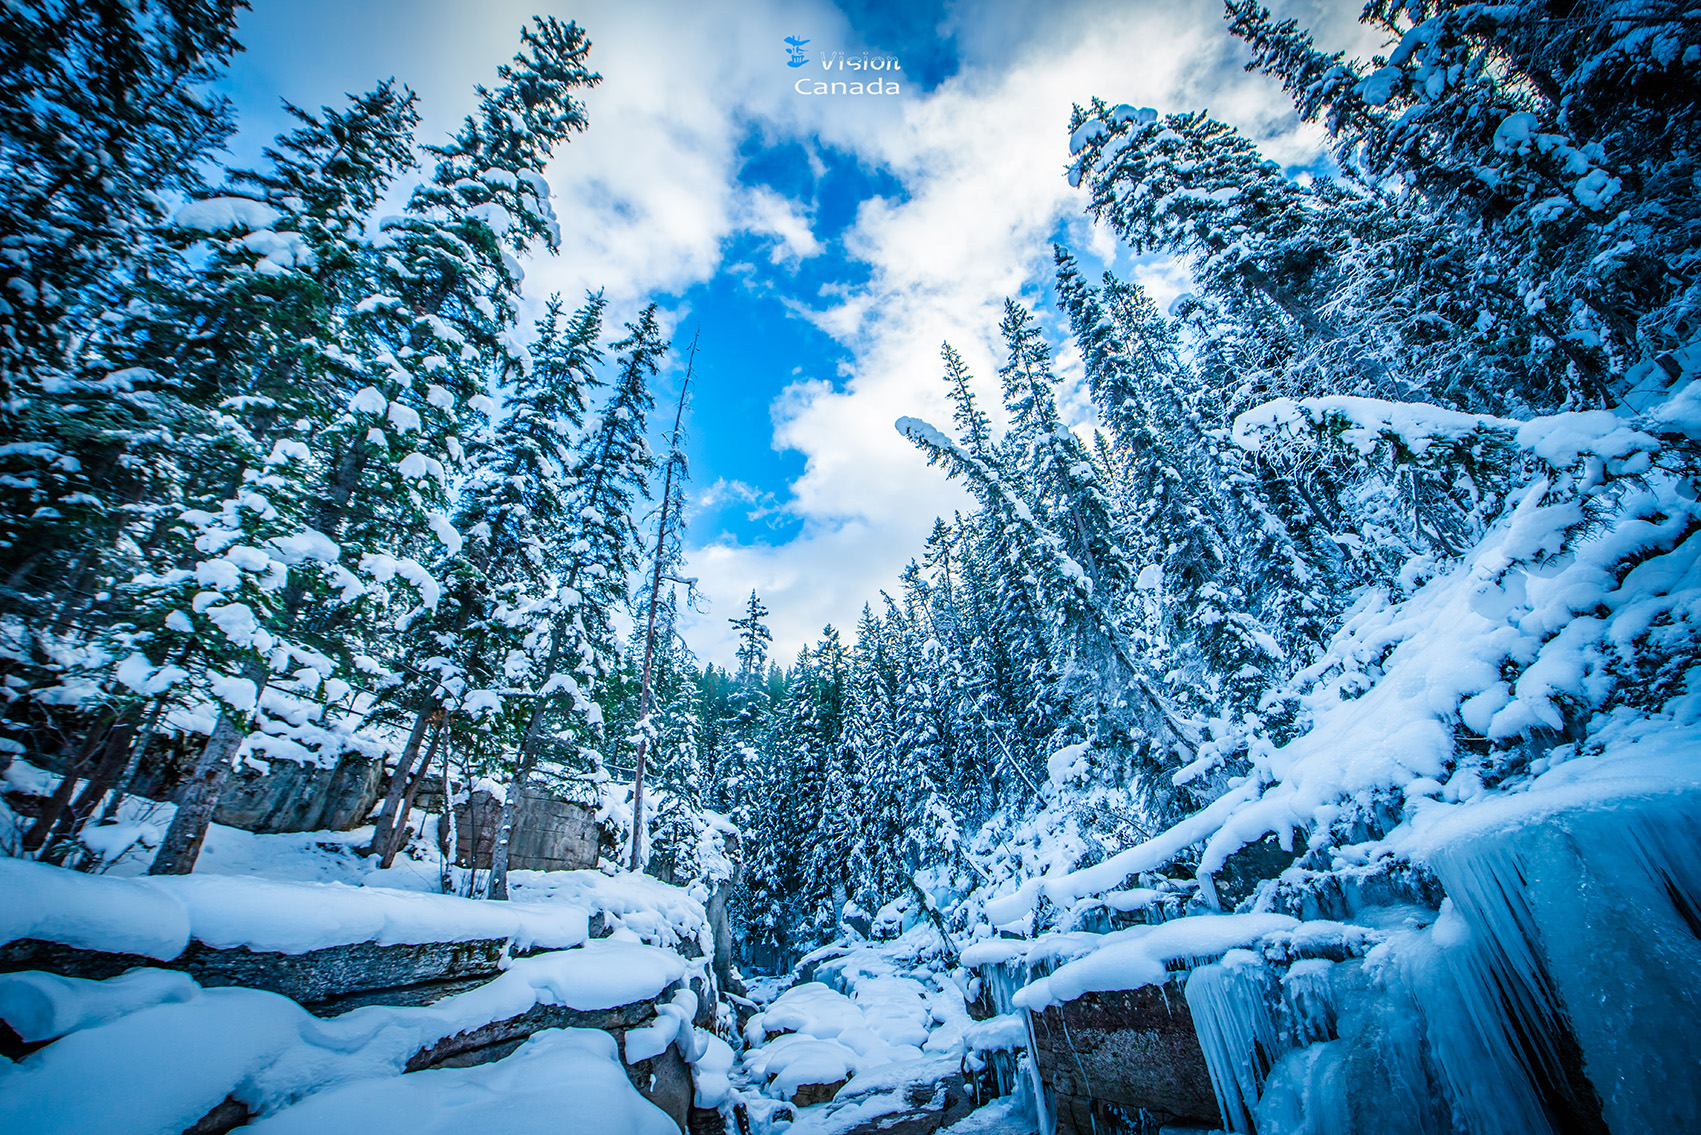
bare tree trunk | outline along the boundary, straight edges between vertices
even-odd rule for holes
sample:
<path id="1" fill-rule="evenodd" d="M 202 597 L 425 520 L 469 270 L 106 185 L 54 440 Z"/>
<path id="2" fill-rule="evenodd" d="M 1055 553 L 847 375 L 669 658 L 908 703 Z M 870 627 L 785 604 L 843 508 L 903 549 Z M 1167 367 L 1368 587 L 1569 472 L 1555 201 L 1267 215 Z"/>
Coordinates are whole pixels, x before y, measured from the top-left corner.
<path id="1" fill-rule="evenodd" d="M 227 711 L 221 713 L 188 781 L 180 792 L 175 815 L 148 871 L 149 875 L 188 874 L 193 870 L 225 782 L 230 774 L 235 755 L 246 738 L 246 729 Z"/>
<path id="2" fill-rule="evenodd" d="M 641 735 L 637 746 L 635 760 L 632 831 L 629 870 L 634 873 L 641 871 L 644 828 L 643 811 L 643 794 L 647 736 Z M 646 680 L 642 710 L 639 723 L 641 728 L 648 728 L 648 685 Z"/>
<path id="3" fill-rule="evenodd" d="M 365 854 L 382 854 L 389 846 L 391 834 L 414 763 L 418 759 L 425 732 L 438 705 L 433 699 L 427 702 L 418 713 L 387 789 L 385 799 L 375 823 L 372 839 L 364 850 Z"/>
<path id="4" fill-rule="evenodd" d="M 109 710 L 101 716 L 85 738 L 82 746 L 70 762 L 63 777 L 36 820 L 23 836 L 20 849 L 25 854 L 35 853 L 46 843 L 49 835 L 71 800 L 83 771 L 88 765 L 98 747 L 104 743 L 117 719 L 116 713 Z"/>
<path id="5" fill-rule="evenodd" d="M 391 866 L 395 857 L 405 844 L 409 829 L 409 820 L 414 802 L 437 752 L 444 733 L 445 725 L 439 720 L 425 755 L 418 768 L 408 780 L 405 793 L 400 803 L 396 820 L 391 826 L 380 863 L 381 868 L 386 869 Z"/>
<path id="6" fill-rule="evenodd" d="M 87 820 L 113 783 L 124 764 L 133 745 L 137 730 L 134 717 L 126 717 L 118 722 L 108 734 L 100 759 L 72 805 L 61 813 L 53 828 L 47 845 L 41 858 L 47 862 L 61 864 L 76 846 L 76 839 Z"/>
<path id="7" fill-rule="evenodd" d="M 444 797 L 444 811 L 439 821 L 438 841 L 442 859 L 440 870 L 440 893 L 451 894 L 453 874 L 452 866 L 457 844 L 454 799 L 454 789 L 451 772 L 450 747 L 444 746 L 442 770 Z"/>
<path id="8" fill-rule="evenodd" d="M 638 727 L 639 737 L 635 756 L 632 834 L 629 870 L 635 874 L 641 870 L 644 833 L 643 802 L 644 779 L 652 698 L 652 670 L 656 641 L 656 625 L 660 593 L 664 577 L 665 553 L 670 520 L 669 511 L 672 501 L 671 487 L 679 459 L 680 433 L 684 407 L 692 373 L 697 343 L 694 337 L 689 362 L 679 396 L 658 522 L 658 535 L 648 608 L 645 652 L 642 672 Z"/>
<path id="9" fill-rule="evenodd" d="M 518 800 L 528 777 L 529 769 L 522 765 L 508 784 L 504 796 L 495 843 L 492 850 L 492 861 L 489 879 L 488 897 L 494 900 L 508 900 L 507 877 L 510 859 L 510 844 Z"/>

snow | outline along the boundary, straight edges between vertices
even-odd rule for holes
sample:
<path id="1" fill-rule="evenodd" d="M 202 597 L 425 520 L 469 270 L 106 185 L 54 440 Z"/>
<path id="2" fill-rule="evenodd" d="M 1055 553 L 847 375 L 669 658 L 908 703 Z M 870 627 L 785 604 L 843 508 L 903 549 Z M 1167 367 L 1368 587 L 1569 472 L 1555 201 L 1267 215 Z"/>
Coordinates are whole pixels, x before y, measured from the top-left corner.
<path id="1" fill-rule="evenodd" d="M 1281 914 L 1238 914 L 1230 915 L 1203 915 L 1106 934 L 1090 951 L 1016 991 L 1015 1005 L 1033 1011 L 1079 998 L 1086 993 L 1131 989 L 1164 983 L 1170 961 L 1218 957 L 1232 949 L 1249 946 L 1268 934 L 1296 928 L 1299 920 Z"/>
<path id="2" fill-rule="evenodd" d="M 199 987 L 185 973 L 140 967 L 105 982 L 73 978 L 40 971 L 25 971 L 0 975 L 0 1018 L 26 1042 L 49 1040 L 82 1029 L 98 1026 L 133 1012 L 156 1005 L 190 1000 L 199 994 Z"/>
<path id="3" fill-rule="evenodd" d="M 656 1018 L 651 1024 L 627 1031 L 625 1042 L 625 1059 L 632 1064 L 658 1056 L 677 1043 L 686 1059 L 692 1062 L 702 1054 L 703 1047 L 691 1023 L 698 1009 L 698 997 L 693 991 L 686 989 L 677 992 L 671 1002 L 659 1006 Z"/>
<path id="4" fill-rule="evenodd" d="M 487 903 L 458 897 L 339 883 L 291 882 L 229 875 L 201 874 L 134 879 L 91 875 L 23 860 L 0 858 L 0 887 L 11 900 L 0 912 L 0 941 L 33 938 L 87 948 L 169 960 L 181 953 L 191 939 L 219 948 L 246 947 L 253 950 L 294 954 L 350 943 L 393 944 L 508 939 L 519 949 L 569 947 L 588 938 L 588 905 L 560 901 Z M 634 966 L 648 955 L 628 952 L 607 955 Z"/>
<path id="5" fill-rule="evenodd" d="M 1612 460 L 1621 460 L 1640 452 L 1651 452 L 1658 448 L 1658 440 L 1645 433 L 1631 428 L 1625 419 L 1608 410 L 1563 413 L 1535 419 L 1520 426 L 1516 435 L 1517 444 L 1535 453 L 1555 468 L 1562 469 L 1575 464 L 1579 457 L 1586 454 Z"/>
<path id="6" fill-rule="evenodd" d="M 1358 93 L 1365 103 L 1372 106 L 1381 106 L 1386 104 L 1403 83 L 1403 74 L 1399 67 L 1385 66 L 1377 70 L 1359 84 Z"/>
<path id="7" fill-rule="evenodd" d="M 392 401 L 388 404 L 387 419 L 396 429 L 399 435 L 409 432 L 421 433 L 422 423 L 419 414 L 411 408 L 399 402 Z"/>
<path id="8" fill-rule="evenodd" d="M 181 228 L 210 234 L 238 229 L 248 232 L 268 229 L 283 216 L 279 211 L 262 202 L 240 197 L 217 197 L 192 202 L 179 209 L 174 218 L 174 224 Z"/>
<path id="9" fill-rule="evenodd" d="M 1605 210 L 1622 189 L 1622 181 L 1597 168 L 1590 171 L 1578 180 L 1573 189 L 1573 194 L 1582 205 L 1592 210 Z"/>
<path id="10" fill-rule="evenodd" d="M 350 399 L 349 409 L 357 413 L 378 414 L 385 414 L 390 403 L 376 387 L 367 386 L 356 392 Z"/>
<path id="11" fill-rule="evenodd" d="M 770 1079 L 771 1088 L 776 1095 L 788 1099 L 794 1097 L 804 1084 L 829 1085 L 849 1080 L 858 1066 L 858 1052 L 838 1041 L 818 1039 L 804 1034 L 787 1034 L 766 1045 L 745 1061 L 749 1069 Z"/>
<path id="12" fill-rule="evenodd" d="M 836 1037 L 846 1029 L 863 1027 L 865 1022 L 861 1011 L 849 997 L 819 982 L 809 982 L 797 985 L 786 991 L 765 1011 L 752 1017 L 745 1030 L 747 1043 L 760 1044 L 765 1033 L 802 1033 L 821 1038 Z"/>
<path id="13" fill-rule="evenodd" d="M 384 584 L 399 576 L 416 588 L 426 608 L 434 609 L 441 597 L 441 586 L 427 569 L 411 558 L 390 556 L 385 553 L 364 553 L 359 564 L 360 569 L 370 575 L 380 583 Z"/>
<path id="14" fill-rule="evenodd" d="M 316 266 L 317 258 L 310 245 L 298 232 L 255 231 L 242 238 L 238 243 L 243 247 L 260 255 L 254 267 L 258 273 L 271 275 L 294 269 L 310 269 Z"/>
<path id="15" fill-rule="evenodd" d="M 335 563 L 340 557 L 340 547 L 325 534 L 312 529 L 302 529 L 288 535 L 271 538 L 268 542 L 286 564 L 293 566 L 308 561 L 330 564 Z"/>
<path id="16" fill-rule="evenodd" d="M 1063 787 L 1082 778 L 1089 772 L 1090 767 L 1086 755 L 1091 747 L 1089 742 L 1080 742 L 1059 749 L 1047 759 L 1048 781 L 1054 789 Z"/>
<path id="17" fill-rule="evenodd" d="M 694 942 L 697 954 L 708 955 L 713 947 L 703 906 L 686 891 L 646 875 L 621 872 L 609 876 L 595 869 L 565 872 L 512 872 L 509 885 L 515 897 L 538 904 L 567 903 L 600 915 L 613 932 L 630 934 L 638 940 L 666 949 L 677 949 Z"/>
<path id="18" fill-rule="evenodd" d="M 848 1082 L 830 1102 L 802 1110 L 794 1132 L 838 1132 L 886 1115 L 913 1110 L 904 1094 L 915 1085 L 934 1082 L 961 1067 L 964 1031 L 972 1027 L 959 984 L 944 973 L 937 931 L 924 922 L 891 942 L 825 948 L 802 964 L 814 966 L 819 980 L 792 985 L 746 1024 L 744 1072 L 774 1098 L 790 1099 L 801 1085 Z"/>
<path id="19" fill-rule="evenodd" d="M 1413 454 L 1423 455 L 1438 441 L 1458 443 L 1480 435 L 1500 435 L 1540 457 L 1556 470 L 1568 469 L 1586 454 L 1618 464 L 1658 448 L 1658 439 L 1633 428 L 1626 419 L 1610 411 L 1568 412 L 1521 421 L 1482 414 L 1471 414 L 1423 404 L 1352 396 L 1332 396 L 1301 399 L 1274 399 L 1236 417 L 1231 434 L 1237 445 L 1255 452 L 1275 439 L 1306 429 L 1341 425 L 1341 438 L 1367 456 L 1384 440 L 1393 440 Z"/>
<path id="20" fill-rule="evenodd" d="M 249 679 L 208 672 L 205 677 L 208 688 L 214 697 L 239 715 L 252 712 L 258 704 L 259 692 L 256 683 Z M 228 637 L 240 645 L 245 645 L 252 637 L 251 612 L 247 623 L 238 625 L 250 626 L 249 633 L 239 637 L 228 630 L 229 620 L 218 624 Z M 230 612 L 230 607 L 212 609 L 209 614 Z M 245 605 L 241 610 L 247 612 Z"/>
<path id="21" fill-rule="evenodd" d="M 196 565 L 194 577 L 200 585 L 223 591 L 236 589 L 241 586 L 243 578 L 240 570 L 236 564 L 224 559 L 208 559 Z"/>
<path id="22" fill-rule="evenodd" d="M 172 1133 L 185 1129 L 230 1094 L 263 1114 L 318 1090 L 399 1074 L 411 1055 L 443 1038 L 525 1013 L 537 1004 L 558 1004 L 589 1011 L 653 998 L 684 973 L 684 961 L 673 954 L 635 943 L 595 942 L 579 948 L 517 959 L 504 974 L 482 986 L 424 1007 L 366 1006 L 327 1020 L 316 1019 L 285 997 L 249 989 L 203 989 L 196 996 L 143 1006 L 114 1020 L 75 1031 L 8 1070 L 0 1070 L 0 1129 L 41 1135 L 110 1130 L 120 1115 L 126 1131 Z M 613 1038 L 607 1038 L 607 1054 L 613 1059 Z"/>
<path id="23" fill-rule="evenodd" d="M 673 1120 L 634 1089 L 619 1062 L 612 1036 L 596 1030 L 565 1029 L 537 1032 L 512 1055 L 498 1062 L 464 1069 L 444 1069 L 354 1083 L 315 1095 L 250 1128 L 258 1135 L 337 1135 L 369 1135 L 377 1131 L 406 1131 L 414 1135 L 456 1135 L 485 1130 L 525 1135 L 556 1135 L 565 1117 L 594 1117 L 598 1135 L 678 1135 Z"/>
<path id="24" fill-rule="evenodd" d="M 188 913 L 183 904 L 154 881 L 90 875 L 20 859 L 0 856 L 0 891 L 7 899 L 0 907 L 0 943 L 32 938 L 72 946 L 168 960 L 183 952 L 191 937 Z"/>
<path id="25" fill-rule="evenodd" d="M 730 1045 L 719 1037 L 708 1033 L 701 1033 L 702 1054 L 693 1065 L 694 1092 L 694 1107 L 710 1109 L 719 1108 L 732 1095 L 731 1072 L 737 1059 Z"/>
<path id="26" fill-rule="evenodd" d="M 1561 499 L 1547 504 L 1547 482 L 1538 482 L 1515 499 L 1509 512 L 1464 559 L 1397 604 L 1381 593 L 1365 596 L 1316 671 L 1339 665 L 1339 676 L 1322 682 L 1304 700 L 1314 719 L 1309 731 L 1283 747 L 1253 754 L 1251 775 L 1205 808 L 1156 837 L 1084 870 L 1044 880 L 1045 891 L 1060 903 L 1120 887 L 1130 875 L 1156 869 L 1189 847 L 1203 843 L 1200 877 L 1206 881 L 1234 852 L 1270 833 L 1288 840 L 1292 832 L 1326 826 L 1335 807 L 1393 789 L 1404 793 L 1412 821 L 1476 795 L 1481 778 L 1473 761 L 1455 762 L 1454 728 L 1461 717 L 1491 738 L 1515 738 L 1556 724 L 1559 702 L 1597 704 L 1615 685 L 1602 666 L 1647 633 L 1692 634 L 1686 613 L 1700 590 L 1695 574 L 1701 543 L 1689 530 L 1694 505 L 1671 488 L 1626 489 L 1612 523 L 1569 543 L 1583 516 L 1577 504 Z M 1561 429 L 1539 441 L 1562 460 L 1582 438 L 1605 453 L 1640 441 L 1621 437 L 1602 419 L 1568 435 Z M 1355 678 L 1371 658 L 1379 659 L 1368 690 Z M 1505 682 L 1508 662 L 1515 666 L 1516 680 Z M 1642 560 L 1621 576 L 1619 563 Z M 989 906 L 995 920 L 1011 912 Z M 1654 631 L 1671 619 L 1671 632 Z"/>
<path id="27" fill-rule="evenodd" d="M 1100 140 L 1109 135 L 1106 125 L 1102 120 L 1095 118 L 1084 122 L 1071 133 L 1069 144 L 1070 155 L 1074 156 L 1093 142 Z"/>
<path id="28" fill-rule="evenodd" d="M 447 555 L 452 557 L 458 555 L 463 545 L 463 538 L 446 516 L 439 511 L 433 510 L 427 513 L 427 523 L 434 535 L 444 547 Z"/>
<path id="29" fill-rule="evenodd" d="M 687 974 L 687 962 L 674 952 L 636 942 L 596 938 L 573 950 L 555 952 L 515 961 L 509 973 L 521 973 L 533 988 L 546 995 L 542 1003 L 565 1005 L 580 1011 L 607 1009 L 656 998 Z M 682 994 L 690 999 L 691 1009 L 695 1010 L 695 995 L 683 990 Z"/>
<path id="30" fill-rule="evenodd" d="M 969 1052 L 1008 1051 L 1024 1051 L 1028 1043 L 1028 1024 L 1024 1013 L 1006 1013 L 975 1023 L 963 1032 L 964 1049 Z"/>
<path id="31" fill-rule="evenodd" d="M 1537 120 L 1534 114 L 1520 111 L 1510 114 L 1497 126 L 1492 139 L 1493 148 L 1499 153 L 1509 153 L 1527 149 L 1535 136 L 1537 125 Z"/>

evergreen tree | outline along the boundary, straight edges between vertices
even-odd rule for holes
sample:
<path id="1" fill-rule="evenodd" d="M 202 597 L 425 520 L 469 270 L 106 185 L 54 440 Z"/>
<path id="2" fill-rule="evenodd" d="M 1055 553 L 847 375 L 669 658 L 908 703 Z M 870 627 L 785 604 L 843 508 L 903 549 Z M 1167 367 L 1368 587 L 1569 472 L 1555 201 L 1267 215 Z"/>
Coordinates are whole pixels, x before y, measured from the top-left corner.
<path id="1" fill-rule="evenodd" d="M 28 414 L 30 400 L 73 375 L 81 339 L 105 312 L 123 307 L 116 299 L 158 252 L 169 194 L 193 194 L 201 188 L 201 163 L 233 130 L 228 100 L 209 89 L 234 52 L 239 0 L 153 0 L 143 4 L 96 0 L 70 5 L 31 0 L 7 5 L 0 17 L 0 40 L 7 48 L 0 74 L 0 236 L 0 415 Z"/>
<path id="2" fill-rule="evenodd" d="M 379 244 L 382 255 L 374 283 L 383 290 L 356 303 L 361 349 L 352 369 L 368 381 L 348 402 L 348 412 L 320 436 L 330 451 L 314 528 L 380 586 L 404 578 L 419 591 L 420 605 L 398 617 L 402 629 L 436 606 L 442 587 L 413 555 L 396 555 L 388 533 L 429 531 L 452 555 L 463 541 L 446 517 L 449 470 L 463 459 L 457 416 L 461 405 L 472 407 L 495 360 L 518 364 L 522 351 L 507 333 L 518 279 L 512 258 L 540 234 L 552 248 L 555 233 L 541 184 L 541 168 L 556 145 L 585 123 L 571 92 L 598 79 L 581 65 L 588 45 L 578 27 L 541 19 L 522 33 L 525 50 L 499 72 L 502 82 L 495 90 L 479 89 L 480 109 L 446 145 L 432 148 L 438 162 L 432 179 L 414 191 L 406 213 Z M 195 764 L 196 793 L 181 802 L 151 871 L 165 873 L 190 870 L 234 754 L 246 733 L 245 723 L 223 718 Z M 408 451 L 393 465 L 386 425 Z M 281 248 L 267 244 L 266 256 L 297 255 L 288 241 Z"/>

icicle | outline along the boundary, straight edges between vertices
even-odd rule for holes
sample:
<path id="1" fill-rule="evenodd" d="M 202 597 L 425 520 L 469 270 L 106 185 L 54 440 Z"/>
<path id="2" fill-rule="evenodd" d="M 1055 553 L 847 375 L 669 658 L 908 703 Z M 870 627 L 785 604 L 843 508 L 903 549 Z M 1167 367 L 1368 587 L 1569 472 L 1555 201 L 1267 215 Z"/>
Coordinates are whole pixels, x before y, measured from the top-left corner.
<path id="1" fill-rule="evenodd" d="M 1022 1010 L 1027 1026 L 1027 1055 L 1026 1065 L 1029 1075 L 1036 1128 L 1036 1135 L 1056 1135 L 1056 1117 L 1051 1105 L 1051 1100 L 1040 1072 L 1032 1013 Z"/>
<path id="2" fill-rule="evenodd" d="M 1675 796 L 1580 810 L 1527 814 L 1494 830 L 1452 839 L 1430 855 L 1452 902 L 1432 934 L 1448 958 L 1429 973 L 1423 1003 L 1438 1061 L 1476 1129 L 1490 1135 L 1575 1129 L 1576 1123 L 1623 1132 L 1693 1129 L 1701 1114 L 1701 975 L 1701 809 L 1693 796 Z M 1450 990 L 1442 972 L 1450 968 L 1457 977 Z"/>
<path id="3" fill-rule="evenodd" d="M 1281 1003 L 1281 991 L 1271 971 L 1257 955 L 1245 950 L 1230 950 L 1220 962 L 1199 967 L 1190 974 L 1184 989 L 1224 1123 L 1233 1131 L 1251 1134 L 1255 1131 L 1252 1113 L 1273 1063 L 1286 1049 L 1274 1011 Z"/>
<path id="4" fill-rule="evenodd" d="M 1289 1019 L 1293 1043 L 1300 1046 L 1335 1039 L 1337 1010 L 1334 1003 L 1333 972 L 1336 963 L 1323 958 L 1311 958 L 1295 962 L 1281 980 L 1282 991 Z"/>

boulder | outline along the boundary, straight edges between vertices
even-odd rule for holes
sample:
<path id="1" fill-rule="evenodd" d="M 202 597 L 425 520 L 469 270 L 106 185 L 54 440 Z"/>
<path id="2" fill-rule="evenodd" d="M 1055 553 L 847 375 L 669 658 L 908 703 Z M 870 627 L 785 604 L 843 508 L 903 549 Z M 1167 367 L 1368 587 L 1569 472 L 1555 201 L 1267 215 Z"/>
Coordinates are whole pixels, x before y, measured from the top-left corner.
<path id="1" fill-rule="evenodd" d="M 693 1106 L 688 1113 L 687 1130 L 690 1135 L 726 1135 L 727 1131 L 726 1119 L 718 1109 L 710 1108 L 700 1108 Z"/>
<path id="2" fill-rule="evenodd" d="M 659 1055 L 628 1067 L 628 1074 L 641 1094 L 673 1119 L 682 1133 L 689 1132 L 695 1089 L 690 1067 L 675 1045 L 671 1045 Z"/>
<path id="3" fill-rule="evenodd" d="M 1225 910 L 1232 910 L 1252 894 L 1262 881 L 1274 879 L 1303 856 L 1307 848 L 1304 836 L 1295 834 L 1291 850 L 1284 851 L 1275 835 L 1269 835 L 1240 849 L 1229 857 L 1215 874 L 1214 881 L 1219 901 Z"/>
<path id="4" fill-rule="evenodd" d="M 840 1079 L 828 1084 L 801 1084 L 790 1101 L 797 1107 L 807 1107 L 832 1100 L 848 1081 L 848 1079 Z"/>
<path id="5" fill-rule="evenodd" d="M 1037 1064 L 1044 1082 L 1055 1091 L 1059 1135 L 1097 1132 L 1116 1111 L 1146 1111 L 1157 1124 L 1190 1123 L 1215 1128 L 1221 1125 L 1209 1074 L 1180 983 L 1172 980 L 1161 986 L 1090 994 L 1031 1016 Z"/>

